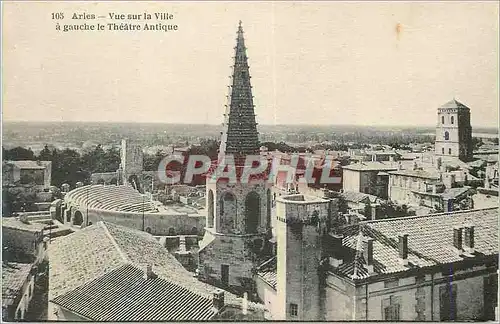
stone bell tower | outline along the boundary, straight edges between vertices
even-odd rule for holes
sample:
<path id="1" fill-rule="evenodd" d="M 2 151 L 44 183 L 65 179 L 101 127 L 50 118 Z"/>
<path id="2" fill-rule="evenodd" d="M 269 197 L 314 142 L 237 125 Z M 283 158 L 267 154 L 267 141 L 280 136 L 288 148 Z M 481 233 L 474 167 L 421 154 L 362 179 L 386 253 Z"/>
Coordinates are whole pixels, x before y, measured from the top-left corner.
<path id="1" fill-rule="evenodd" d="M 207 180 L 206 192 L 207 202 L 207 214 L 205 236 L 200 243 L 199 258 L 199 278 L 225 288 L 249 292 L 253 290 L 253 271 L 262 259 L 262 255 L 267 245 L 266 239 L 271 227 L 271 185 L 265 176 L 258 176 L 245 181 L 225 179 Z M 236 174 L 240 177 L 246 156 L 258 156 L 260 148 L 254 109 L 248 62 L 242 27 L 240 22 L 237 33 L 233 70 L 224 120 L 218 159 L 219 165 L 231 157 L 235 160 Z"/>
<path id="2" fill-rule="evenodd" d="M 449 157 L 455 157 L 465 162 L 471 160 L 473 152 L 472 143 L 472 131 L 470 117 L 470 109 L 463 104 L 454 99 L 441 106 L 438 110 L 438 121 L 436 129 L 435 152 L 436 156 Z"/>

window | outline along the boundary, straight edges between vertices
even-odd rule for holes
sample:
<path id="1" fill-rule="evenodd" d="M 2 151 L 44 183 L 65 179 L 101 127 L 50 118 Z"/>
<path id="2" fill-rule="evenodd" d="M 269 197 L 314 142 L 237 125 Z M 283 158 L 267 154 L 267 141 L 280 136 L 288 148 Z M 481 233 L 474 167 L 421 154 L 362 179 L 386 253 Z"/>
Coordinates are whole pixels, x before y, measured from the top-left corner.
<path id="1" fill-rule="evenodd" d="M 451 124 L 454 124 L 454 116 L 451 116 Z"/>
<path id="2" fill-rule="evenodd" d="M 445 119 L 443 115 L 441 118 L 442 125 L 443 124 L 445 123 Z"/>
<path id="3" fill-rule="evenodd" d="M 444 139 L 447 140 L 449 140 L 449 132 L 447 131 L 445 131 L 444 135 Z"/>
<path id="4" fill-rule="evenodd" d="M 386 321 L 399 321 L 400 319 L 401 298 L 399 297 L 393 296 L 389 296 L 391 297 L 382 301 L 383 314 L 385 322 Z"/>
<path id="5" fill-rule="evenodd" d="M 293 303 L 291 303 L 290 306 L 290 315 L 295 317 L 298 316 L 298 305 Z"/>
<path id="6" fill-rule="evenodd" d="M 450 147 L 448 151 L 449 153 L 450 156 L 452 154 L 452 150 Z"/>
<path id="7" fill-rule="evenodd" d="M 446 149 L 442 148 L 442 154 L 445 154 L 445 150 Z"/>

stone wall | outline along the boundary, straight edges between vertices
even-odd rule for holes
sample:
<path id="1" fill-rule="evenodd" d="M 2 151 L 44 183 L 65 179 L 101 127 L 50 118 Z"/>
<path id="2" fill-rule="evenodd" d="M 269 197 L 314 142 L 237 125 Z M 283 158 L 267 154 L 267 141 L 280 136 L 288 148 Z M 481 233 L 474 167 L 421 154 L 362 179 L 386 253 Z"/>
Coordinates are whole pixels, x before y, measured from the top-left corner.
<path id="1" fill-rule="evenodd" d="M 137 213 L 92 209 L 88 210 L 88 216 L 86 210 L 80 210 L 84 219 L 82 228 L 89 225 L 90 223 L 94 224 L 99 221 L 105 221 L 111 223 L 149 232 L 154 235 L 168 235 L 193 234 L 196 227 L 198 235 L 202 235 L 204 231 L 205 220 L 205 216 L 201 215 L 174 214 L 162 213 Z M 72 209 L 71 214 L 71 219 L 70 224 L 73 220 L 77 209 Z M 66 218 L 64 223 L 68 223 Z"/>

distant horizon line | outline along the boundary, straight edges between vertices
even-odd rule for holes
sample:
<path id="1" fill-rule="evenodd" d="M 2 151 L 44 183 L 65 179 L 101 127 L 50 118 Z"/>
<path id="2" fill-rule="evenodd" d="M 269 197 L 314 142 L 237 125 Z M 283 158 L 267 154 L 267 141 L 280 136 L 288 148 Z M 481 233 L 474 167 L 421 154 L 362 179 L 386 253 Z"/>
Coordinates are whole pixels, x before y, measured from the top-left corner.
<path id="1" fill-rule="evenodd" d="M 146 122 L 128 121 L 71 121 L 41 120 L 37 121 L 15 120 L 2 120 L 2 124 L 15 123 L 71 123 L 112 124 L 148 124 L 181 125 L 198 125 L 219 126 L 223 123 L 210 123 L 190 122 L 192 123 L 184 122 L 166 122 L 150 121 Z M 258 123 L 258 125 L 265 126 L 319 126 L 323 127 L 334 126 L 344 126 L 367 127 L 389 127 L 412 128 L 435 128 L 437 125 L 429 124 L 410 125 L 408 124 L 393 125 L 375 124 L 337 124 L 293 123 L 267 124 L 265 123 Z M 475 125 L 471 125 L 472 127 L 497 129 L 498 133 L 498 126 Z"/>

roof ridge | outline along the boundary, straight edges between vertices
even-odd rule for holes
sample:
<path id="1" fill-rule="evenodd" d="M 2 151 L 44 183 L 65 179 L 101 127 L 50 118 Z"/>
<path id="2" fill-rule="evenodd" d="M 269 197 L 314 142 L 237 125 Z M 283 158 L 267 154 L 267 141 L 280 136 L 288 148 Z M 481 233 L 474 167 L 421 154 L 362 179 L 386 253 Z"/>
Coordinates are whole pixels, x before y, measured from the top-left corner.
<path id="1" fill-rule="evenodd" d="M 450 215 L 463 214 L 467 213 L 480 211 L 485 210 L 490 210 L 497 209 L 500 207 L 498 206 L 494 207 L 492 207 L 480 208 L 476 209 L 462 210 L 450 212 L 445 212 L 433 214 L 420 215 L 412 216 L 405 216 L 394 218 L 388 218 L 375 220 L 363 221 L 362 224 L 369 224 L 381 222 L 386 222 L 400 220 L 408 219 L 425 218 L 440 216 L 446 215 Z"/>
<path id="2" fill-rule="evenodd" d="M 121 249 L 113 236 L 109 231 L 104 221 L 99 221 L 98 223 L 100 227 L 101 227 L 104 229 L 105 233 L 108 237 L 113 245 L 116 249 L 119 254 L 122 258 L 124 262 L 129 264 L 133 264 L 133 263 Z"/>

